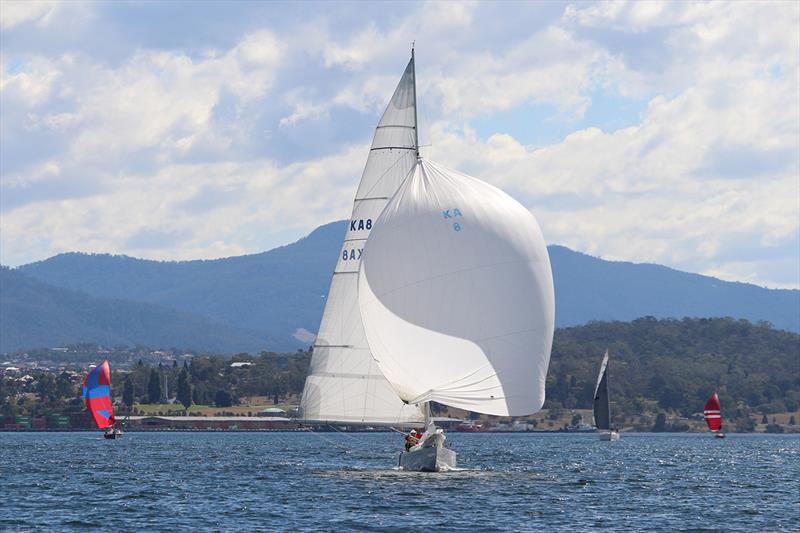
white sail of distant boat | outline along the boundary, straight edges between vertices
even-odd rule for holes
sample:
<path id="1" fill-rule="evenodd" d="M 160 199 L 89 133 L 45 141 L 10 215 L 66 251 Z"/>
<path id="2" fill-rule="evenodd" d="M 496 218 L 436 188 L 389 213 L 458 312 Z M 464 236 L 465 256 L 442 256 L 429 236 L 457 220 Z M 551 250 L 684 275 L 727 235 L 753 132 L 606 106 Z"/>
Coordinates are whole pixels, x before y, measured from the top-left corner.
<path id="1" fill-rule="evenodd" d="M 416 162 L 418 149 L 417 132 L 414 59 L 413 55 L 376 129 L 367 161 L 355 198 L 352 213 L 333 275 L 301 401 L 301 418 L 310 421 L 351 424 L 389 424 L 404 425 L 421 422 L 424 416 L 418 406 L 404 404 L 392 389 L 378 368 L 367 344 L 357 301 L 357 277 L 364 245 L 377 218 Z"/>
<path id="2" fill-rule="evenodd" d="M 406 453 L 400 454 L 400 467 L 416 470 L 436 471 L 455 466 L 456 453 L 444 446 L 445 435 L 430 419 L 430 402 L 487 414 L 514 416 L 531 414 L 542 408 L 554 326 L 554 290 L 548 252 L 534 215 L 510 196 L 489 184 L 419 157 L 417 130 L 414 54 L 377 128 L 327 302 L 302 401 L 302 418 L 309 421 L 411 424 L 425 418 L 425 434 L 408 435 Z"/>
<path id="3" fill-rule="evenodd" d="M 593 417 L 595 426 L 600 432 L 600 439 L 605 441 L 618 440 L 619 436 L 618 432 L 611 427 L 610 404 L 608 381 L 609 376 L 608 372 L 609 352 L 606 350 L 599 372 L 593 402 Z"/>

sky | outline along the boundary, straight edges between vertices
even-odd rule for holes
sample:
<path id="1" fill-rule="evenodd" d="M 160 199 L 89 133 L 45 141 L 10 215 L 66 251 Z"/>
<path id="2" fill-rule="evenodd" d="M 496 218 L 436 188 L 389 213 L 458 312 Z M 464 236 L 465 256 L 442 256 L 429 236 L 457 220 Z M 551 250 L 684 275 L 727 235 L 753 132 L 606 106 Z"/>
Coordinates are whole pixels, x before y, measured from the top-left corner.
<path id="1" fill-rule="evenodd" d="M 296 240 L 322 224 L 348 217 L 376 123 L 409 59 L 411 43 L 416 42 L 420 138 L 423 156 L 500 186 L 533 212 L 547 241 L 610 260 L 659 263 L 682 270 L 776 288 L 800 288 L 800 2 L 491 2 L 356 2 L 22 2 L 0 1 L 0 264 L 15 266 L 70 251 L 122 254 L 164 260 L 213 258 L 261 252 Z"/>

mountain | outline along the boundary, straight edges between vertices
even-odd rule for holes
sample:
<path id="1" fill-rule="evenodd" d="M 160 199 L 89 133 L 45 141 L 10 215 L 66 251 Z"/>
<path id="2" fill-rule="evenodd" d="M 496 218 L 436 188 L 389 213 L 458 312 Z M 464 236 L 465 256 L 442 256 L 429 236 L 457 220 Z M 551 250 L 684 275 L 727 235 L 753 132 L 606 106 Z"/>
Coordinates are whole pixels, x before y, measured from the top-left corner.
<path id="1" fill-rule="evenodd" d="M 109 345 L 122 344 L 209 350 L 222 352 L 243 351 L 258 351 L 266 348 L 268 341 L 253 333 L 188 313 L 152 304 L 96 297 L 77 291 L 51 286 L 17 271 L 0 266 L 0 353 L 35 347 L 52 346 L 88 341 Z"/>
<path id="2" fill-rule="evenodd" d="M 262 332 L 276 339 L 269 349 L 280 351 L 310 346 L 312 339 L 297 330 L 317 331 L 331 276 L 345 230 L 345 223 L 333 223 L 321 227 L 297 242 L 262 253 L 214 260 L 163 262 L 108 255 L 62 254 L 44 261 L 19 267 L 22 272 L 53 285 L 83 291 L 92 295 L 152 303 L 184 310 L 246 329 Z M 295 339 L 295 333 L 305 341 Z"/>
<path id="3" fill-rule="evenodd" d="M 570 250 L 561 246 L 548 246 L 555 282 L 557 325 L 564 327 L 583 324 L 591 320 L 614 320 L 627 321 L 646 316 L 661 318 L 705 317 L 728 317 L 748 319 L 753 322 L 766 321 L 781 329 L 800 332 L 800 290 L 769 289 L 746 283 L 723 281 L 712 277 L 678 271 L 661 265 L 607 261 Z"/>
<path id="4" fill-rule="evenodd" d="M 311 344 L 309 332 L 317 331 L 330 280 L 346 229 L 346 222 L 335 222 L 320 227 L 298 242 L 262 253 L 214 260 L 162 262 L 119 256 L 70 253 L 20 267 L 19 271 L 55 286 L 81 291 L 99 297 L 144 302 L 182 310 L 273 338 L 271 350 L 291 350 Z M 682 272 L 658 265 L 606 261 L 557 246 L 549 246 L 556 291 L 556 320 L 559 327 L 583 324 L 591 320 L 630 320 L 645 316 L 662 318 L 703 317 L 729 317 L 768 322 L 781 329 L 800 331 L 800 291 L 768 289 L 749 284 L 727 282 L 711 277 Z"/>

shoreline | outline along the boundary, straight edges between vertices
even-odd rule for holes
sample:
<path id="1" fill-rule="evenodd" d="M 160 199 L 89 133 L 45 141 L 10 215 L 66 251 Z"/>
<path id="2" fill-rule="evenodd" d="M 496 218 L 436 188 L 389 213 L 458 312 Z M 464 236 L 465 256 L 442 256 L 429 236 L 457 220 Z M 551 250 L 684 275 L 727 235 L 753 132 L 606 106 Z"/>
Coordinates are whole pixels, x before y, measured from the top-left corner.
<path id="1" fill-rule="evenodd" d="M 393 433 L 393 430 L 337 430 L 317 431 L 304 428 L 258 429 L 251 428 L 239 429 L 205 429 L 183 428 L 156 428 L 152 429 L 138 428 L 126 428 L 123 433 L 278 433 L 339 433 L 356 434 Z M 596 436 L 598 432 L 585 431 L 581 432 L 552 430 L 532 431 L 495 431 L 473 432 L 446 431 L 449 435 L 499 435 L 522 434 L 526 435 L 537 434 L 586 435 Z M 0 433 L 103 433 L 99 430 L 79 428 L 74 429 L 38 428 L 0 428 Z M 663 432 L 639 431 L 620 431 L 620 434 L 635 435 L 700 435 L 711 434 L 707 431 Z M 792 431 L 780 433 L 760 432 L 753 431 L 751 432 L 725 432 L 725 436 L 736 435 L 800 435 L 800 431 Z"/>

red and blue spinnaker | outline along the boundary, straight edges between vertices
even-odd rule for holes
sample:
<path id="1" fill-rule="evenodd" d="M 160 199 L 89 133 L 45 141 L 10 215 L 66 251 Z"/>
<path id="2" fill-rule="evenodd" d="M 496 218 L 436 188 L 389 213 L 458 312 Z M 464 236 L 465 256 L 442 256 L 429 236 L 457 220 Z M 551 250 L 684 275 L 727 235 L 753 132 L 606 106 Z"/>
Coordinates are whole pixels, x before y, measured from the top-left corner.
<path id="1" fill-rule="evenodd" d="M 104 360 L 101 364 L 90 371 L 85 380 L 83 387 L 83 395 L 86 406 L 90 411 L 94 421 L 98 428 L 102 429 L 113 425 L 115 421 L 112 405 L 110 390 L 110 371 L 108 361 Z"/>

